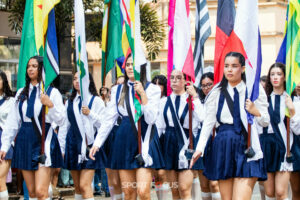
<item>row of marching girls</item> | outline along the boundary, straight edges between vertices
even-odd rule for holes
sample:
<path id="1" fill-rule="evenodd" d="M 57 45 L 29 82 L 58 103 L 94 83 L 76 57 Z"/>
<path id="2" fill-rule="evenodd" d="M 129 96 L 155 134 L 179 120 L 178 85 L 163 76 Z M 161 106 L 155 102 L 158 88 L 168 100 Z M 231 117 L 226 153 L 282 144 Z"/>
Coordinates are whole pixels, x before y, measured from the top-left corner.
<path id="1" fill-rule="evenodd" d="M 143 65 L 141 68 L 141 81 L 136 81 L 134 77 L 133 62 L 131 55 L 129 55 L 125 62 L 125 79 L 124 83 L 113 87 L 111 90 L 111 100 L 105 108 L 98 133 L 90 151 L 90 158 L 97 161 L 97 154 L 103 150 L 100 149 L 109 147 L 106 164 L 109 181 L 117 183 L 120 178 L 120 185 L 114 183 L 114 190 L 118 189 L 118 195 L 115 195 L 115 199 L 122 199 L 121 192 L 124 192 L 124 199 L 136 199 L 138 195 L 140 199 L 150 199 L 150 193 L 153 171 L 156 169 L 163 182 L 168 182 L 169 186 L 162 184 L 163 190 L 171 188 L 173 199 L 192 199 L 192 188 L 194 176 L 193 171 L 189 169 L 189 159 L 192 155 L 192 148 L 196 148 L 189 145 L 191 141 L 198 139 L 199 131 L 199 127 L 204 118 L 204 107 L 200 100 L 198 95 L 191 82 L 187 81 L 185 75 L 180 71 L 174 70 L 171 75 L 171 86 L 173 93 L 168 97 L 162 97 L 166 95 L 166 80 L 160 76 L 151 83 L 146 82 L 146 69 Z M 135 110 L 134 99 L 136 94 L 140 96 L 141 104 L 142 116 L 138 122 L 135 121 Z M 193 109 L 190 117 L 188 106 L 187 99 L 190 94 L 193 98 Z M 189 118 L 192 118 L 192 132 L 189 134 Z M 195 170 L 202 170 L 201 162 L 194 167 Z M 160 199 L 167 199 L 166 194 L 161 194 Z M 206 199 L 212 199 L 208 194 Z M 215 199 L 221 199 L 217 194 Z M 212 83 L 208 83 L 210 88 Z M 208 189 L 208 180 L 206 179 Z"/>
<path id="2" fill-rule="evenodd" d="M 18 90 L 15 98 L 10 97 L 12 96 L 8 86 L 7 78 L 1 72 L 1 80 L 2 86 L 0 90 L 2 91 L 1 100 L 1 128 L 2 132 L 1 139 L 0 163 L 1 173 L 1 186 L 0 199 L 8 199 L 8 194 L 5 185 L 5 177 L 10 166 L 21 170 L 28 190 L 30 199 L 49 199 L 48 192 L 50 181 L 51 168 L 59 168 L 63 166 L 63 158 L 61 153 L 57 136 L 54 132 L 51 125 L 55 124 L 59 126 L 63 125 L 65 118 L 64 108 L 61 95 L 57 89 L 50 87 L 43 93 L 42 77 L 43 57 L 35 56 L 28 60 L 26 71 L 26 78 L 25 87 Z M 48 110 L 46 116 L 44 112 L 46 106 Z M 14 147 L 11 146 L 14 141 Z"/>

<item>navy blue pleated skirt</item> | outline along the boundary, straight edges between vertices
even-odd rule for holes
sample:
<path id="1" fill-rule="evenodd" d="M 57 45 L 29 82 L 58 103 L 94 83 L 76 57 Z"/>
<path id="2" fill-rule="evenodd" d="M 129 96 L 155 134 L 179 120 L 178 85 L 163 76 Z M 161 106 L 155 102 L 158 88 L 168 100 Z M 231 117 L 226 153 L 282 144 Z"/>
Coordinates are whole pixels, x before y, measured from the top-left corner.
<path id="1" fill-rule="evenodd" d="M 106 160 L 106 156 L 104 151 L 102 147 L 95 155 L 95 160 L 90 159 L 88 155 L 87 156 L 88 160 L 81 162 L 83 163 L 78 163 L 78 157 L 81 153 L 81 142 L 82 142 L 80 133 L 77 132 L 75 128 L 70 127 L 67 134 L 66 138 L 64 164 L 64 168 L 70 170 L 94 169 L 103 169 L 105 168 L 104 164 Z M 90 148 L 93 145 L 89 145 Z"/>
<path id="2" fill-rule="evenodd" d="M 111 150 L 111 163 L 110 168 L 119 170 L 121 169 L 125 169 L 132 170 L 130 169 L 142 168 L 138 163 L 135 158 L 138 153 L 138 144 L 136 136 L 132 130 L 129 117 L 123 117 L 122 121 L 117 131 L 116 130 L 115 136 Z M 150 142 L 149 147 L 149 155 L 152 157 L 153 165 L 147 168 L 161 169 L 164 168 L 164 162 L 162 153 L 160 147 L 159 139 L 156 128 L 155 129 L 154 136 Z M 147 126 L 146 122 L 142 118 L 141 123 L 142 134 L 146 133 Z"/>
<path id="3" fill-rule="evenodd" d="M 204 170 L 204 166 L 203 157 L 200 157 L 193 166 L 192 169 L 195 170 Z M 194 137 L 193 143 L 194 149 L 195 150 L 199 140 L 200 136 L 201 129 L 198 129 L 198 132 L 195 138 L 195 135 Z"/>
<path id="4" fill-rule="evenodd" d="M 266 167 L 267 172 L 273 172 L 280 171 L 281 164 L 284 160 L 285 152 L 285 147 L 278 139 L 275 135 L 276 134 L 260 134 L 260 138 L 261 147 L 263 152 L 265 165 Z"/>
<path id="5" fill-rule="evenodd" d="M 105 168 L 110 168 L 111 166 L 111 161 L 112 157 L 111 152 L 113 147 L 113 143 L 115 136 L 116 131 L 118 130 L 119 126 L 115 125 L 110 133 L 103 146 L 103 147 L 106 157 L 107 158 L 105 163 L 104 164 Z"/>
<path id="6" fill-rule="evenodd" d="M 216 136 L 212 142 L 206 153 L 208 156 L 205 160 L 204 165 L 205 163 L 204 175 L 210 180 L 225 180 L 231 178 L 249 178 L 256 177 L 262 180 L 266 180 L 267 176 L 263 161 L 262 159 L 255 161 L 246 162 L 248 161 L 244 153 L 246 146 L 245 141 L 243 136 L 235 133 L 233 125 L 224 124 L 219 127 Z"/>
<path id="7" fill-rule="evenodd" d="M 300 135 L 294 135 L 293 144 L 291 149 L 291 153 L 292 153 L 294 158 L 293 165 L 293 171 L 295 172 L 299 172 L 300 170 Z"/>
<path id="8" fill-rule="evenodd" d="M 41 150 L 41 143 L 35 132 L 34 128 L 31 122 L 23 122 L 19 131 L 17 135 L 13 155 L 12 164 L 12 168 L 16 168 L 24 170 L 38 170 L 38 158 L 40 154 Z M 59 168 L 63 166 L 63 160 L 57 136 L 54 132 L 50 144 L 50 149 L 51 161 L 52 165 L 49 167 L 54 168 Z M 50 125 L 46 123 L 46 135 L 48 131 L 50 126 Z"/>
<path id="9" fill-rule="evenodd" d="M 5 158 L 3 159 L 8 160 L 12 160 L 13 156 L 13 147 L 11 146 L 6 154 Z M 2 129 L 0 127 L 0 149 L 2 145 L 1 140 L 2 133 Z"/>

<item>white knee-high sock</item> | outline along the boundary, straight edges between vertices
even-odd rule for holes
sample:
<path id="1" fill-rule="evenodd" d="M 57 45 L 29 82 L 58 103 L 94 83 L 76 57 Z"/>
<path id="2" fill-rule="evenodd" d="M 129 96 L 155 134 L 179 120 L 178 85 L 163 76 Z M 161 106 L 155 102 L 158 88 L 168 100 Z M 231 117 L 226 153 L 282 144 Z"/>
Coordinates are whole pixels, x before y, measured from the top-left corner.
<path id="1" fill-rule="evenodd" d="M 0 193 L 0 200 L 8 200 L 9 198 L 8 191 L 6 190 L 1 192 Z"/>
<path id="2" fill-rule="evenodd" d="M 276 200 L 276 198 L 274 197 L 268 197 L 266 194 L 265 196 L 265 200 Z"/>
<path id="3" fill-rule="evenodd" d="M 48 194 L 50 198 L 51 200 L 53 196 L 53 191 L 52 186 L 50 183 L 48 190 Z"/>
<path id="4" fill-rule="evenodd" d="M 50 200 L 50 197 L 49 197 L 44 200 Z"/>
<path id="5" fill-rule="evenodd" d="M 30 198 L 29 196 L 29 200 L 37 200 L 37 198 Z"/>
<path id="6" fill-rule="evenodd" d="M 85 200 L 94 200 L 94 198 L 85 198 L 87 199 L 82 199 Z"/>
<path id="7" fill-rule="evenodd" d="M 199 179 L 198 177 L 193 179 L 192 190 L 192 199 L 200 199 L 200 196 L 201 192 Z"/>
<path id="8" fill-rule="evenodd" d="M 83 199 L 81 194 L 76 194 L 75 192 L 75 200 L 82 200 Z"/>
<path id="9" fill-rule="evenodd" d="M 113 199 L 112 197 L 112 200 L 122 200 L 123 199 L 123 195 L 121 194 L 115 194 Z"/>
<path id="10" fill-rule="evenodd" d="M 170 190 L 169 185 L 168 183 L 164 183 L 164 185 L 163 183 L 160 189 L 162 200 L 164 200 L 168 198 L 168 196 L 167 198 L 168 194 L 169 190 Z"/>
<path id="11" fill-rule="evenodd" d="M 206 193 L 207 192 L 201 192 L 201 194 L 202 200 L 212 200 L 212 194 L 210 192 Z"/>
<path id="12" fill-rule="evenodd" d="M 221 197 L 220 192 L 215 192 L 217 193 L 211 193 L 212 199 L 213 200 L 221 200 Z"/>

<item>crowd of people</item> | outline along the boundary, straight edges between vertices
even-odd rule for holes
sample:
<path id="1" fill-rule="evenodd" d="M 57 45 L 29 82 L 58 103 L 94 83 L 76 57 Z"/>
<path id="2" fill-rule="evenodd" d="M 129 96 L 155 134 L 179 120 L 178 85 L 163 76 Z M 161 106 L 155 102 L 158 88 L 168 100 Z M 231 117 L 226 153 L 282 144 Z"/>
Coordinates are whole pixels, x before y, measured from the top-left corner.
<path id="1" fill-rule="evenodd" d="M 90 75 L 89 92 L 88 105 L 83 105 L 79 82 L 79 72 L 74 74 L 72 91 L 64 99 L 56 88 L 52 87 L 43 92 L 42 79 L 43 58 L 38 56 L 30 58 L 27 65 L 25 87 L 18 90 L 14 96 L 4 72 L 0 72 L 0 134 L 1 138 L 0 165 L 0 200 L 8 199 L 6 179 L 11 167 L 21 170 L 30 199 L 50 199 L 49 187 L 60 171 L 68 176 L 70 171 L 75 190 L 75 199 L 94 199 L 94 182 L 98 185 L 97 179 L 107 180 L 109 194 L 112 200 L 134 200 L 138 198 L 144 200 L 151 199 L 151 187 L 154 180 L 158 200 L 166 200 L 170 191 L 173 199 L 229 200 L 234 199 L 250 200 L 255 183 L 259 182 L 262 199 L 288 199 L 288 187 L 291 186 L 293 200 L 300 200 L 300 82 L 290 97 L 285 91 L 285 64 L 274 63 L 270 68 L 267 76 L 261 78 L 258 97 L 253 103 L 248 95 L 245 72 L 245 59 L 241 53 L 231 52 L 225 56 L 223 80 L 214 86 L 214 75 L 210 72 L 203 74 L 200 81 L 200 88 L 195 87 L 180 70 L 173 70 L 170 76 L 171 95 L 167 96 L 167 78 L 162 75 L 156 75 L 150 83 L 146 78 L 146 67 L 141 66 L 140 81 L 135 80 L 132 55 L 126 58 L 124 76 L 120 76 L 111 89 L 103 87 L 97 92 L 92 75 Z M 253 124 L 249 123 L 249 116 L 252 116 Z"/>

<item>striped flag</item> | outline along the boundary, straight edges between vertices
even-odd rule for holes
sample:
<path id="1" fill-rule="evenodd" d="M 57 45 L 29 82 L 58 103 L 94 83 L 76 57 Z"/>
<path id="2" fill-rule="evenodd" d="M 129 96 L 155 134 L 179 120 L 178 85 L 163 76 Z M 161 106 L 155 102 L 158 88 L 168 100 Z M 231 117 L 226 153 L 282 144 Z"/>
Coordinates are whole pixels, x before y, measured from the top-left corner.
<path id="1" fill-rule="evenodd" d="M 50 12 L 48 18 L 48 24 L 47 33 L 44 51 L 44 69 L 45 76 L 44 78 L 45 88 L 47 91 L 47 89 L 55 78 L 58 76 L 59 72 L 59 63 L 58 50 L 56 32 L 55 22 L 55 18 L 54 7 Z"/>
<path id="2" fill-rule="evenodd" d="M 276 61 L 281 62 L 286 64 L 286 92 L 290 95 L 300 81 L 300 29 L 299 31 L 300 23 L 300 0 L 290 0 L 288 6 L 287 10 L 286 33 L 277 58 Z"/>
<path id="3" fill-rule="evenodd" d="M 211 33 L 211 28 L 209 18 L 209 14 L 206 0 L 202 0 L 198 1 L 198 0 L 196 2 L 196 11 L 195 28 L 196 32 L 195 34 L 196 38 L 195 42 L 194 55 L 195 80 L 195 84 L 197 87 L 200 86 L 200 80 L 203 73 L 204 63 L 204 44 L 206 40 L 207 40 Z"/>
<path id="4" fill-rule="evenodd" d="M 88 104 L 89 88 L 89 78 L 88 65 L 86 47 L 85 25 L 85 19 L 83 5 L 82 0 L 75 0 L 74 4 L 75 26 L 75 42 L 76 56 L 76 60 L 77 72 L 78 70 L 80 77 L 79 75 L 80 81 L 79 80 L 80 88 L 80 92 L 83 104 L 81 104 L 87 106 Z"/>
<path id="5" fill-rule="evenodd" d="M 168 94 L 172 93 L 171 92 L 170 83 L 170 76 L 173 69 L 177 69 L 185 74 L 191 78 L 194 83 L 195 79 L 194 63 L 191 42 L 190 21 L 190 17 L 189 0 L 170 0 L 169 5 L 169 12 L 168 23 L 170 28 L 169 30 L 168 53 Z"/>
<path id="6" fill-rule="evenodd" d="M 214 82 L 215 84 L 221 81 L 222 77 L 223 77 L 224 61 L 224 57 L 222 57 L 222 54 L 224 50 L 225 45 L 234 27 L 235 13 L 235 5 L 234 0 L 219 0 L 218 2 L 217 19 L 216 32 L 215 47 L 214 68 Z"/>

